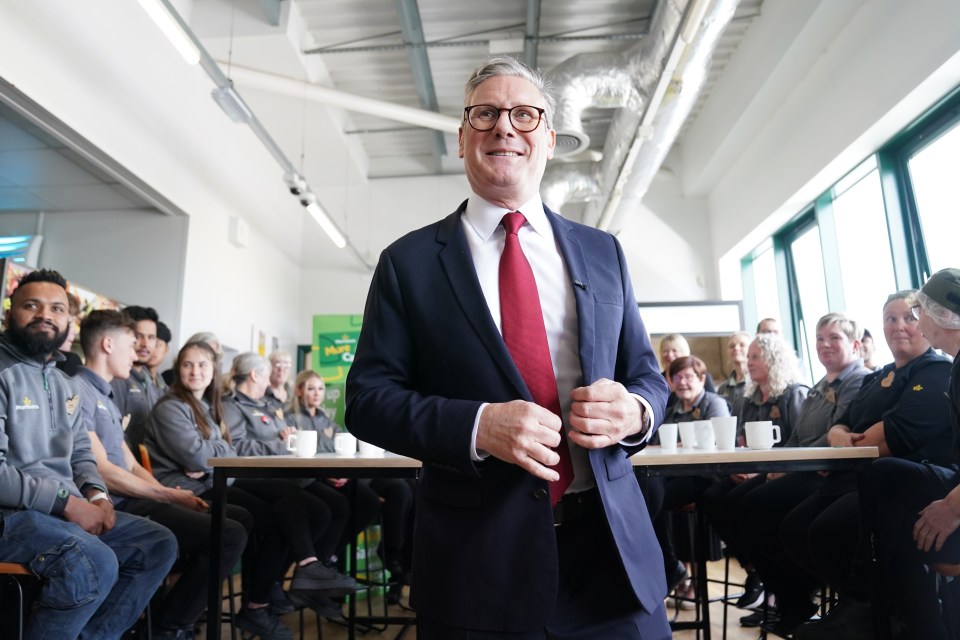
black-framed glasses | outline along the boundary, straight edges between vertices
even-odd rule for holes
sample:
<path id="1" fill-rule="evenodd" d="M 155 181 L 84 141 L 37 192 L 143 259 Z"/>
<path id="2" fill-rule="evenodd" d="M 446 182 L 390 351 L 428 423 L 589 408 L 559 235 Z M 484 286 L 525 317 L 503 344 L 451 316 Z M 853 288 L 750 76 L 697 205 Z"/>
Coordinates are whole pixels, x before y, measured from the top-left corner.
<path id="1" fill-rule="evenodd" d="M 919 304 L 912 305 L 910 308 L 914 318 L 918 320 L 920 319 L 920 313 L 923 307 Z"/>
<path id="2" fill-rule="evenodd" d="M 542 119 L 546 109 L 527 105 L 520 105 L 509 108 L 502 108 L 491 105 L 471 105 L 464 108 L 464 117 L 473 129 L 480 131 L 488 131 L 494 128 L 503 112 L 507 112 L 512 126 L 519 132 L 530 132 L 536 130 Z"/>

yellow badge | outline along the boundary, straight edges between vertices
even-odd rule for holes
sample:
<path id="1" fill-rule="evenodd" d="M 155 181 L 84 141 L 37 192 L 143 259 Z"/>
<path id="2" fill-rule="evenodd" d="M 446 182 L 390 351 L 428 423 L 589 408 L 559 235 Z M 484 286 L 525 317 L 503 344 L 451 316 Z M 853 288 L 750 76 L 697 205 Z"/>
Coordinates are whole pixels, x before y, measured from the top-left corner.
<path id="1" fill-rule="evenodd" d="M 278 420 L 282 420 L 284 416 L 283 417 L 283 412 L 281 408 L 278 407 L 275 411 L 275 415 Z"/>
<path id="2" fill-rule="evenodd" d="M 65 402 L 67 413 L 70 417 L 73 415 L 80 403 L 80 399 L 78 395 L 73 395 L 72 397 L 68 398 Z"/>
<path id="3" fill-rule="evenodd" d="M 895 376 L 894 371 L 890 371 L 886 377 L 880 383 L 882 388 L 888 388 L 892 386 Z"/>
<path id="4" fill-rule="evenodd" d="M 694 420 L 700 420 L 701 416 L 701 410 L 699 407 L 695 408 L 694 408 L 692 412 L 692 416 Z"/>
<path id="5" fill-rule="evenodd" d="M 770 410 L 769 416 L 771 420 L 775 420 L 780 419 L 781 415 L 778 405 L 773 405 Z"/>
<path id="6" fill-rule="evenodd" d="M 128 426 L 129 426 L 131 419 L 131 414 L 127 414 L 122 417 L 121 421 L 121 425 L 123 430 L 126 431 Z"/>
<path id="7" fill-rule="evenodd" d="M 923 389 L 922 385 L 918 384 L 913 387 L 913 391 L 922 391 Z"/>
<path id="8" fill-rule="evenodd" d="M 837 399 L 835 390 L 829 387 L 825 394 L 826 401 L 832 404 L 836 404 Z"/>

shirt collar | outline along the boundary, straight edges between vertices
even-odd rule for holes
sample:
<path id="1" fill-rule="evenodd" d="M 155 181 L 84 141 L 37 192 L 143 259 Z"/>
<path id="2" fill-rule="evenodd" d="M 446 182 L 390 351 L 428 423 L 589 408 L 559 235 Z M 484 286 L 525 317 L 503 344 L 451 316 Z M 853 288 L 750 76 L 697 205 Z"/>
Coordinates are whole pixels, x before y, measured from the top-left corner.
<path id="1" fill-rule="evenodd" d="M 513 211 L 520 211 L 537 234 L 547 237 L 552 237 L 552 228 L 546 216 L 539 193 L 517 209 L 513 210 L 505 209 L 486 200 L 473 192 L 468 200 L 464 216 L 469 225 L 481 240 L 489 241 L 500 225 L 504 215 Z"/>
<path id="2" fill-rule="evenodd" d="M 77 371 L 76 375 L 87 381 L 105 396 L 112 397 L 112 389 L 109 383 L 97 373 L 82 365 Z"/>

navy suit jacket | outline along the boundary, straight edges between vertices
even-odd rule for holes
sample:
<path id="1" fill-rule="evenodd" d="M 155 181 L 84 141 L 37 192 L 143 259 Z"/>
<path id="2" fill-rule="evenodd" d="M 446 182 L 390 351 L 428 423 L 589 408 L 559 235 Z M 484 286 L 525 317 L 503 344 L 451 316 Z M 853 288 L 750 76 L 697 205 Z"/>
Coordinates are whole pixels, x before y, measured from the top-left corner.
<path id="1" fill-rule="evenodd" d="M 347 378 L 345 419 L 348 429 L 361 439 L 424 462 L 417 493 L 412 596 L 419 615 L 451 626 L 499 631 L 518 631 L 544 628 L 557 598 L 557 548 L 547 482 L 494 457 L 475 463 L 469 455 L 473 425 L 481 404 L 531 398 L 486 305 L 460 221 L 466 203 L 445 219 L 402 237 L 383 251 L 371 285 L 355 358 Z M 646 399 L 653 409 L 655 426 L 661 423 L 668 391 L 638 311 L 621 247 L 611 234 L 570 222 L 546 210 L 575 290 L 583 384 L 602 378 L 614 379 Z M 659 546 L 628 457 L 641 448 L 616 446 L 588 451 L 610 531 L 639 604 L 650 612 L 662 603 L 666 588 Z"/>

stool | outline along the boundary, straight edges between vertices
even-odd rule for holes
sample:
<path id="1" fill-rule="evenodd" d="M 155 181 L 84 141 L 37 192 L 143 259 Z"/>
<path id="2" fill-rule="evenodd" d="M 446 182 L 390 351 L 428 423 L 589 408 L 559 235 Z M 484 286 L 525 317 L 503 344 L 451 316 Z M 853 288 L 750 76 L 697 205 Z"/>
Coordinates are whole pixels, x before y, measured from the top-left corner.
<path id="1" fill-rule="evenodd" d="M 21 640 L 24 636 L 24 632 L 27 609 L 26 594 L 24 588 L 25 583 L 40 584 L 40 578 L 24 564 L 0 562 L 0 580 L 11 585 L 14 589 L 17 595 L 18 616 L 17 621 L 17 638 Z"/>

